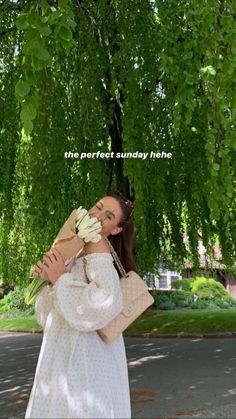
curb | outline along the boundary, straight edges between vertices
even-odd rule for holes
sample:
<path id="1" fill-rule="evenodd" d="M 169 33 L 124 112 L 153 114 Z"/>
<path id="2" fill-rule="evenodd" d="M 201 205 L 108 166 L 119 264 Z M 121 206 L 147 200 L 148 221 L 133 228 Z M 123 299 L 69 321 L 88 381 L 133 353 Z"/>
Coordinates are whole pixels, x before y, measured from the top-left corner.
<path id="1" fill-rule="evenodd" d="M 147 338 L 175 338 L 209 338 L 207 339 L 214 338 L 236 338 L 236 332 L 213 333 L 187 333 L 181 332 L 177 334 L 155 334 L 151 333 L 137 334 L 123 334 L 124 337 Z"/>
<path id="2" fill-rule="evenodd" d="M 6 333 L 4 332 L 9 333 L 31 333 L 33 335 L 40 334 L 40 336 L 43 332 L 31 330 L 21 330 L 23 329 L 19 330 L 15 329 L 16 330 L 6 329 L 0 329 L 0 333 Z"/>
<path id="3" fill-rule="evenodd" d="M 217 338 L 236 338 L 236 332 L 213 333 L 189 333 L 179 332 L 181 333 L 173 334 L 157 334 L 149 333 L 139 334 L 135 334 L 123 333 L 123 337 L 126 338 L 126 337 L 131 338 L 158 338 L 163 339 L 167 338 L 172 339 L 177 338 L 175 339 L 184 338 L 206 339 Z M 24 333 L 39 334 L 43 334 L 43 331 L 18 330 L 12 330 L 0 329 L 0 333 L 5 333 L 3 332 L 12 333 Z"/>
<path id="4" fill-rule="evenodd" d="M 143 333 L 139 334 L 135 333 L 136 334 L 127 333 L 123 333 L 123 337 L 126 338 L 143 338 L 147 339 L 151 338 L 151 339 L 155 338 L 160 339 L 190 339 L 188 338 L 200 339 L 231 338 L 236 338 L 236 332 L 209 333 L 187 333 L 181 332 L 179 333 Z M 0 333 L 4 332 L 17 333 L 24 333 L 41 334 L 43 333 L 43 329 L 42 331 L 26 330 L 12 330 L 0 329 Z"/>

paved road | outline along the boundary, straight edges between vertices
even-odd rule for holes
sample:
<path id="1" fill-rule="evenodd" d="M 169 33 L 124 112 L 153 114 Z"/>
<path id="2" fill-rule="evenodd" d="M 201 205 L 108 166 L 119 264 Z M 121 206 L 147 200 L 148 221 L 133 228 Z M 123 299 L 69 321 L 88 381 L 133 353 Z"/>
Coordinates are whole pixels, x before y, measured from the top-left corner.
<path id="1" fill-rule="evenodd" d="M 125 342 L 128 362 L 132 407 L 132 418 L 236 418 L 236 339 L 161 339 L 125 338 Z M 23 418 L 32 384 L 42 338 L 42 334 L 7 333 L 0 331 L 0 395 L 0 418 Z"/>

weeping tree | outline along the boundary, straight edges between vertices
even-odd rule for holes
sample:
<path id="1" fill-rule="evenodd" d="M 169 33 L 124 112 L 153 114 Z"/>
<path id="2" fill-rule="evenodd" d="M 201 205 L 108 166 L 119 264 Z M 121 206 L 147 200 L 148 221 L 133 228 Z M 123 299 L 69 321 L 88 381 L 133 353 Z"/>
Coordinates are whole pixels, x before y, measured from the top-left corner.
<path id="1" fill-rule="evenodd" d="M 39 0 L 33 2 L 22 1 L 0 1 L 0 89 L 0 148 L 0 201 L 1 213 L 0 236 L 1 258 L 0 267 L 1 277 L 5 282 L 27 284 L 29 267 L 47 250 L 59 229 L 72 210 L 82 204 L 88 208 L 111 188 L 117 188 L 129 198 L 135 199 L 134 217 L 137 235 L 136 255 L 141 272 L 149 271 L 158 263 L 168 262 L 177 267 L 187 258 L 198 266 L 198 235 L 199 231 L 209 254 L 215 241 L 220 244 L 223 262 L 229 266 L 234 266 L 236 238 L 236 177 L 236 137 L 235 133 L 236 103 L 236 3 L 232 0 L 200 0 L 196 2 L 169 0 L 137 0 L 133 1 L 113 0 Z M 64 153 L 95 153 L 99 151 L 114 153 L 111 158 L 66 158 Z M 149 153 L 147 158 L 119 158 L 117 153 L 136 152 Z M 171 153 L 171 158 L 150 157 L 151 152 Z M 188 238 L 188 246 L 183 239 L 185 233 Z"/>

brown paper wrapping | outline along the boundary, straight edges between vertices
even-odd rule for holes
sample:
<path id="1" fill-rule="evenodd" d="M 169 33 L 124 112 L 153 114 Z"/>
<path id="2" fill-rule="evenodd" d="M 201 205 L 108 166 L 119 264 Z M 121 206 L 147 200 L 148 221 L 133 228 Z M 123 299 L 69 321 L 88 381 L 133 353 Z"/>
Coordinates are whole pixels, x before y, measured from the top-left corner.
<path id="1" fill-rule="evenodd" d="M 85 244 L 83 240 L 77 236 L 75 229 L 76 225 L 75 225 L 77 213 L 77 209 L 74 209 L 54 240 L 53 245 L 52 243 L 52 248 L 56 248 L 61 254 L 64 260 L 68 259 L 80 253 L 83 248 Z"/>
<path id="2" fill-rule="evenodd" d="M 75 228 L 76 228 L 75 221 L 76 223 L 77 209 L 74 209 L 60 230 L 53 242 L 51 249 L 54 248 L 59 251 L 63 258 L 64 262 L 68 259 L 74 256 L 78 256 L 82 250 L 85 244 L 83 240 L 77 236 Z M 44 268 L 42 273 L 45 279 L 48 279 L 46 272 L 45 273 Z"/>

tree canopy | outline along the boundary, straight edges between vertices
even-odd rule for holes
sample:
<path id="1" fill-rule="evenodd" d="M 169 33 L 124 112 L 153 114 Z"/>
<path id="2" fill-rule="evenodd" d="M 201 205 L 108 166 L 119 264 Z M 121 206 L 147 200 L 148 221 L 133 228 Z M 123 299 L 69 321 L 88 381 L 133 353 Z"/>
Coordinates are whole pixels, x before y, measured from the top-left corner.
<path id="1" fill-rule="evenodd" d="M 212 244 L 217 240 L 221 247 L 223 261 L 229 266 L 234 265 L 236 249 L 236 142 L 235 129 L 236 107 L 236 3 L 232 0 L 201 0 L 194 2 L 179 0 L 137 0 L 133 1 L 113 0 L 39 0 L 33 1 L 0 1 L 0 151 L 0 205 L 1 211 L 0 240 L 1 256 L 0 269 L 2 280 L 27 283 L 29 267 L 48 248 L 59 229 L 72 210 L 82 204 L 87 208 L 114 186 L 135 201 L 134 216 L 137 234 L 137 257 L 140 268 L 147 271 L 160 261 L 168 261 L 174 266 L 180 266 L 187 256 L 197 265 L 198 232 L 201 232 L 204 245 L 210 253 Z M 116 153 L 138 151 L 144 153 L 159 152 L 172 153 L 172 158 L 117 158 Z M 115 153 L 113 158 L 65 158 L 65 152 L 91 153 L 99 151 Z M 189 247 L 185 246 L 183 237 L 185 231 L 188 235 Z"/>

